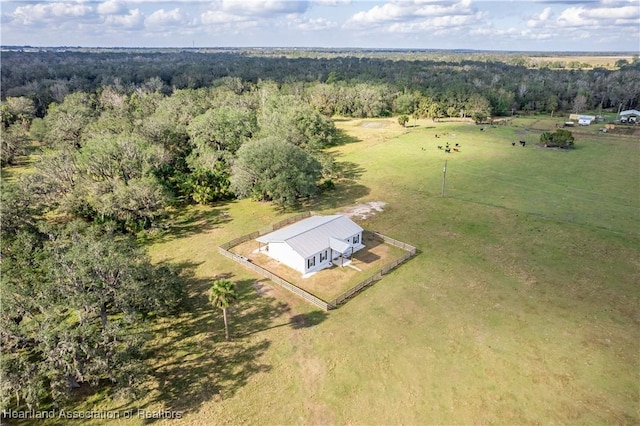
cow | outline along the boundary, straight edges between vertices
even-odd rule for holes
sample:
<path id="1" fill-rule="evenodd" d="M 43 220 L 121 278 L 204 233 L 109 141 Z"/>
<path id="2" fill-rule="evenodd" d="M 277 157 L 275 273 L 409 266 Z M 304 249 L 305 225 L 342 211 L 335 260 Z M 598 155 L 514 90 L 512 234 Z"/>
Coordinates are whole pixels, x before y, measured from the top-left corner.
<path id="1" fill-rule="evenodd" d="M 525 147 L 526 143 L 526 141 L 519 141 L 520 145 L 523 147 Z"/>

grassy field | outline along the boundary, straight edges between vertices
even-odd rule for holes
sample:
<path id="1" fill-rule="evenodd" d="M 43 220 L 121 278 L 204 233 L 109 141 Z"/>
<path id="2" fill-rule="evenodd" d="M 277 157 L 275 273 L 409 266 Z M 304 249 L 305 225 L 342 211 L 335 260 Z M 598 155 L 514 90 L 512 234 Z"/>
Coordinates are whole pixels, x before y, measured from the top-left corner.
<path id="1" fill-rule="evenodd" d="M 516 119 L 511 126 L 484 127 L 458 122 L 411 121 L 405 130 L 392 120 L 344 120 L 337 123 L 348 137 L 331 152 L 351 172 L 351 178 L 338 182 L 336 191 L 306 207 L 318 212 L 335 212 L 359 202 L 385 201 L 385 208 L 360 224 L 418 247 L 419 254 L 337 310 L 322 313 L 217 253 L 217 245 L 281 219 L 282 214 L 267 203 L 239 201 L 210 208 L 192 208 L 175 217 L 170 233 L 157 235 L 147 242 L 154 261 L 178 262 L 190 273 L 188 312 L 157 324 L 154 343 L 147 349 L 156 361 L 147 393 L 134 402 L 93 398 L 77 408 L 121 410 L 182 410 L 183 418 L 170 424 L 465 424 L 476 423 L 531 424 L 537 423 L 638 424 L 640 369 L 640 256 L 639 140 L 601 135 L 578 136 L 576 149 L 568 152 L 535 148 L 541 124 L 532 119 Z M 241 298 L 229 312 L 233 340 L 225 343 L 221 314 L 209 308 L 206 292 L 213 278 L 226 277 L 237 283 Z M 446 154 L 436 146 L 459 143 L 461 152 Z M 444 161 L 447 165 L 446 197 L 440 197 Z M 511 146 L 517 140 L 527 140 L 527 147 Z M 138 418 L 122 424 L 152 423 Z"/>

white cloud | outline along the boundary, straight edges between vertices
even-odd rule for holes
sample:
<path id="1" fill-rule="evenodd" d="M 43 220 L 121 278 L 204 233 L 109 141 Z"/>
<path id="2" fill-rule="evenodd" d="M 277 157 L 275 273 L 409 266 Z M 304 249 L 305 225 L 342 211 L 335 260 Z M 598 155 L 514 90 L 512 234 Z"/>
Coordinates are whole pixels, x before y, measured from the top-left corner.
<path id="1" fill-rule="evenodd" d="M 623 6 L 625 7 L 605 8 L 599 8 L 587 9 L 584 11 L 584 15 L 591 18 L 606 19 L 636 19 L 640 17 L 640 6 Z"/>
<path id="2" fill-rule="evenodd" d="M 384 24 L 409 18 L 416 9 L 409 4 L 387 3 L 381 6 L 375 6 L 367 11 L 362 11 L 355 14 L 347 21 L 347 25 L 362 26 Z"/>
<path id="3" fill-rule="evenodd" d="M 532 28 L 540 27 L 546 24 L 553 15 L 552 9 L 550 7 L 546 7 L 541 13 L 536 15 L 527 21 L 527 27 Z"/>
<path id="4" fill-rule="evenodd" d="M 351 4 L 351 0 L 312 0 L 312 3 L 321 6 L 329 6 L 331 7 L 336 6 L 347 5 Z"/>
<path id="5" fill-rule="evenodd" d="M 405 1 L 393 0 L 382 5 L 377 5 L 366 11 L 362 11 L 355 14 L 346 22 L 346 26 L 364 27 L 374 25 L 397 24 L 392 28 L 419 28 L 430 24 L 422 19 L 426 18 L 442 17 L 451 22 L 462 22 L 466 20 L 456 17 L 463 16 L 473 15 L 475 12 L 472 6 L 471 0 L 463 0 L 451 3 L 447 2 L 428 0 L 423 0 Z"/>
<path id="6" fill-rule="evenodd" d="M 274 0 L 222 0 L 222 10 L 233 15 L 244 15 L 268 17 L 274 15 L 281 15 L 293 13 L 303 13 L 308 9 L 310 5 L 308 1 L 304 1 L 286 0 L 282 1 Z"/>
<path id="7" fill-rule="evenodd" d="M 182 25 L 186 24 L 188 22 L 188 18 L 182 10 L 178 8 L 172 10 L 166 11 L 164 9 L 160 9 L 154 12 L 145 19 L 145 26 L 150 27 L 160 27 Z"/>
<path id="8" fill-rule="evenodd" d="M 96 9 L 99 14 L 106 15 L 119 14 L 123 14 L 127 12 L 127 7 L 121 2 L 117 0 L 109 0 L 102 3 L 98 3 Z"/>
<path id="9" fill-rule="evenodd" d="M 107 15 L 105 18 L 105 24 L 110 27 L 117 27 L 127 29 L 139 29 L 143 28 L 144 20 L 144 15 L 139 9 L 135 9 L 130 11 L 125 15 Z"/>
<path id="10" fill-rule="evenodd" d="M 577 7 L 570 7 L 564 10 L 560 15 L 557 21 L 558 24 L 564 27 L 586 27 L 584 28 L 602 27 L 624 23 L 625 24 L 633 25 L 640 20 L 640 8 L 632 6 L 614 7 L 604 7 L 590 8 L 579 6 Z"/>
<path id="11" fill-rule="evenodd" d="M 228 24 L 236 22 L 244 22 L 250 19 L 247 17 L 229 14 L 229 13 L 217 10 L 212 10 L 204 12 L 200 15 L 200 23 L 207 25 L 211 25 Z"/>
<path id="12" fill-rule="evenodd" d="M 290 15 L 288 21 L 288 27 L 303 31 L 320 31 L 335 28 L 339 25 L 335 22 L 322 18 L 308 18 L 300 17 L 297 15 Z"/>
<path id="13" fill-rule="evenodd" d="M 10 16 L 12 21 L 16 21 L 23 25 L 35 25 L 54 21 L 58 21 L 62 19 L 75 19 L 89 17 L 93 14 L 93 8 L 89 6 L 80 3 L 62 2 L 56 2 L 54 3 L 43 3 L 29 4 L 17 7 Z"/>
<path id="14" fill-rule="evenodd" d="M 392 23 L 388 28 L 388 32 L 410 33 L 429 32 L 441 30 L 453 31 L 460 27 L 467 26 L 478 22 L 477 17 L 465 15 L 450 16 L 444 16 L 413 22 Z"/>

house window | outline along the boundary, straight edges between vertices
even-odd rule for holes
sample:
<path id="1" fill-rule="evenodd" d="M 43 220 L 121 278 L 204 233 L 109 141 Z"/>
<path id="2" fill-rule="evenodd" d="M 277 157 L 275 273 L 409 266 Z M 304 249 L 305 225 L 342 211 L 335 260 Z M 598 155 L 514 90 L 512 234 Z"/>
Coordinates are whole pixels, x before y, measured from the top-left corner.
<path id="1" fill-rule="evenodd" d="M 307 259 L 307 269 L 309 269 L 314 266 L 315 266 L 315 256 L 312 257 Z"/>
<path id="2" fill-rule="evenodd" d="M 359 239 L 360 235 L 358 234 L 359 235 L 355 235 L 353 238 L 353 244 L 357 244 L 359 243 Z"/>
<path id="3" fill-rule="evenodd" d="M 325 261 L 328 257 L 328 252 L 326 249 L 325 251 L 320 253 L 320 262 L 321 262 Z"/>

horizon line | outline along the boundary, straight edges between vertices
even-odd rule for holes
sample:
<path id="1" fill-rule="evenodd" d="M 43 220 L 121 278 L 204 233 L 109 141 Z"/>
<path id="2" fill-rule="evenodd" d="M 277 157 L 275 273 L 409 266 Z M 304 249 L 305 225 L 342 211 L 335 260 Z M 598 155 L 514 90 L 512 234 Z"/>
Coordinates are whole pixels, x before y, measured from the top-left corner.
<path id="1" fill-rule="evenodd" d="M 21 45 L 17 45 L 13 44 L 9 45 L 0 44 L 0 49 L 19 49 L 23 48 L 42 49 L 106 49 L 121 50 L 125 49 L 142 50 L 168 50 L 172 49 L 191 50 L 214 49 L 241 50 L 297 50 L 316 51 L 329 50 L 352 51 L 390 51 L 403 52 L 418 51 L 427 52 L 431 51 L 444 52 L 513 53 L 561 53 L 584 54 L 611 54 L 640 55 L 640 51 L 612 50 L 530 50 L 496 49 L 452 48 L 396 47 L 352 47 L 292 46 L 200 46 L 99 46 L 67 45 L 33 45 L 29 44 Z"/>

